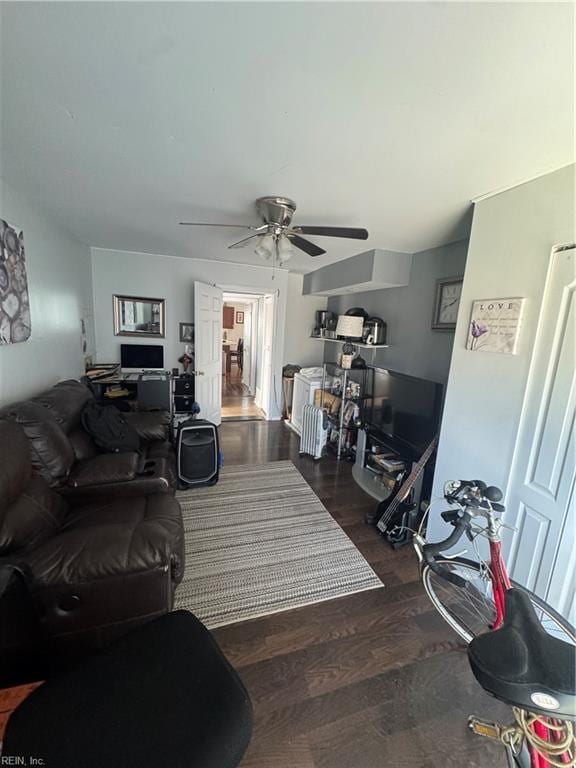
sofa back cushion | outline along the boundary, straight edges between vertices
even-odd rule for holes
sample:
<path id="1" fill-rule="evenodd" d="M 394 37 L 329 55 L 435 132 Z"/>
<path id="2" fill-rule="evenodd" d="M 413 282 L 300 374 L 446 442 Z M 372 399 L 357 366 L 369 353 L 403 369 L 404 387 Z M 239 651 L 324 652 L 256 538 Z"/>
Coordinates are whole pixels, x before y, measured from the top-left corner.
<path id="1" fill-rule="evenodd" d="M 25 435 L 20 427 L 9 421 L 1 420 L 0 425 L 0 454 L 2 458 L 0 462 L 0 514 L 17 499 L 29 483 L 32 473 L 30 458 L 30 449 Z"/>
<path id="2" fill-rule="evenodd" d="M 100 452 L 90 434 L 81 425 L 70 431 L 67 436 L 72 446 L 76 460 L 78 461 L 92 458 L 99 454 Z"/>
<path id="3" fill-rule="evenodd" d="M 38 403 L 48 410 L 56 422 L 62 429 L 67 434 L 79 427 L 82 412 L 86 403 L 94 399 L 90 390 L 77 380 L 67 380 L 59 383 L 50 389 L 33 398 L 32 402 Z"/>
<path id="4" fill-rule="evenodd" d="M 50 411 L 37 402 L 26 401 L 4 408 L 0 414 L 0 418 L 7 419 L 15 422 L 21 426 L 30 444 L 30 457 L 33 469 L 52 486 L 58 486 L 65 482 L 75 458 L 72 446 L 64 431 L 54 419 Z"/>
<path id="5" fill-rule="evenodd" d="M 91 437 L 83 428 L 81 422 L 81 415 L 86 403 L 94 401 L 94 396 L 90 388 L 76 380 L 66 380 L 58 384 L 34 398 L 32 402 L 38 403 L 46 409 L 67 436 L 72 448 L 76 460 L 81 460 L 93 457 L 100 452 Z"/>
<path id="6" fill-rule="evenodd" d="M 67 507 L 64 501 L 50 489 L 43 479 L 33 474 L 30 459 L 30 444 L 22 429 L 15 423 L 0 421 L 0 453 L 3 457 L 0 463 L 0 557 L 35 546 L 38 542 L 55 534 L 61 527 L 67 512 Z"/>

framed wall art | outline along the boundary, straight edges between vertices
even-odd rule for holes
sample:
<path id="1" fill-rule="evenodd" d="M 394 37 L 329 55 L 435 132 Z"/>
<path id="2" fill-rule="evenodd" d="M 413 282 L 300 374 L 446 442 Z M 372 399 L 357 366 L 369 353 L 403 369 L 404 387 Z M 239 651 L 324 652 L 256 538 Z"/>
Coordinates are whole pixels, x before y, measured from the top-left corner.
<path id="1" fill-rule="evenodd" d="M 505 354 L 516 354 L 519 335 L 525 303 L 525 298 L 498 298 L 477 300 L 473 302 L 471 315 L 466 344 L 466 349 L 475 352 L 489 352 Z"/>
<path id="2" fill-rule="evenodd" d="M 26 341 L 30 337 L 31 329 L 30 306 L 23 231 L 17 227 L 0 218 L 0 345 L 7 345 Z"/>
<path id="3" fill-rule="evenodd" d="M 244 312 L 242 311 L 236 311 L 236 313 L 235 320 L 236 324 L 243 324 L 244 322 Z"/>
<path id="4" fill-rule="evenodd" d="M 114 332 L 116 336 L 165 337 L 165 299 L 160 299 L 113 295 Z"/>
<path id="5" fill-rule="evenodd" d="M 179 338 L 180 342 L 189 343 L 194 343 L 194 323 L 185 323 L 181 322 L 179 325 Z"/>

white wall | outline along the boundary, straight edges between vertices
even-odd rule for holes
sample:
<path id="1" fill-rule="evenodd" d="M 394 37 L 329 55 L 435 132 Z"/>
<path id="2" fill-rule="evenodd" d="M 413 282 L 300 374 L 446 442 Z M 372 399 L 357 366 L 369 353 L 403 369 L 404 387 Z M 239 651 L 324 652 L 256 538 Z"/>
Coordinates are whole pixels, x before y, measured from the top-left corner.
<path id="1" fill-rule="evenodd" d="M 476 203 L 462 295 L 453 351 L 434 481 L 434 497 L 440 497 L 444 481 L 455 478 L 478 478 L 506 490 L 519 423 L 547 270 L 553 245 L 575 241 L 575 166 L 573 165 Z M 469 352 L 465 348 L 472 300 L 497 297 L 527 297 L 525 313 L 517 355 Z M 429 532 L 432 540 L 446 536 L 446 527 L 439 517 L 440 505 L 431 516 Z"/>
<path id="2" fill-rule="evenodd" d="M 302 296 L 303 275 L 295 274 L 289 274 L 288 285 L 288 298 L 286 320 L 286 329 L 284 355 L 284 363 L 300 365 L 302 367 L 322 363 L 323 355 L 323 343 L 309 338 L 315 326 L 315 311 L 326 309 L 328 301 L 327 297 L 310 296 Z"/>
<path id="3" fill-rule="evenodd" d="M 284 270 L 214 261 L 93 248 L 92 253 L 96 355 L 99 362 L 119 362 L 121 343 L 160 343 L 164 345 L 165 367 L 169 369 L 178 365 L 177 360 L 184 350 L 184 344 L 179 342 L 178 323 L 193 321 L 193 284 L 195 280 L 218 285 L 228 292 L 270 293 L 278 291 L 276 348 L 273 366 L 274 375 L 273 388 L 277 393 L 278 408 L 271 414 L 275 419 L 280 417 L 282 400 L 281 373 L 284 356 L 284 328 L 286 313 L 288 273 Z M 122 294 L 166 299 L 166 338 L 161 340 L 114 337 L 112 307 L 113 294 Z"/>
<path id="4" fill-rule="evenodd" d="M 0 346 L 0 405 L 34 395 L 63 379 L 81 375 L 85 369 L 81 347 L 80 321 L 82 316 L 86 319 L 90 354 L 94 335 L 92 312 L 92 292 L 89 248 L 32 205 L 14 189 L 0 180 L 0 217 L 24 230 L 31 317 L 31 336 L 26 342 Z"/>

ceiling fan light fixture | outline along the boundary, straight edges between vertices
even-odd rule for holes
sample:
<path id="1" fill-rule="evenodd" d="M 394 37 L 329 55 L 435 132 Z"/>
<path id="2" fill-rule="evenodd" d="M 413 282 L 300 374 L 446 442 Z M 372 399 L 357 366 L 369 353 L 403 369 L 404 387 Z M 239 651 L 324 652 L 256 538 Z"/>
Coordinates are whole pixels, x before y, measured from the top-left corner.
<path id="1" fill-rule="evenodd" d="M 278 259 L 281 266 L 288 261 L 289 261 L 292 256 L 293 252 L 293 248 L 289 238 L 285 235 L 281 235 L 278 241 Z"/>
<path id="2" fill-rule="evenodd" d="M 269 260 L 273 254 L 275 245 L 274 238 L 273 234 L 265 234 L 261 239 L 255 251 L 256 255 L 265 260 Z"/>

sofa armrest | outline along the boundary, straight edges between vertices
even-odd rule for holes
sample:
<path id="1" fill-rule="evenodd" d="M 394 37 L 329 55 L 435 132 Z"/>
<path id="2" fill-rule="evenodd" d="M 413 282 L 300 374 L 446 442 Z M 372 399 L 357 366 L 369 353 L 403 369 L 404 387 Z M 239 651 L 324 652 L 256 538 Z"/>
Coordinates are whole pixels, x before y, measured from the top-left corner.
<path id="1" fill-rule="evenodd" d="M 128 424 L 136 431 L 143 442 L 167 441 L 169 437 L 170 415 L 168 411 L 158 410 L 160 411 L 144 411 L 128 412 L 123 414 Z"/>
<path id="2" fill-rule="evenodd" d="M 78 489 L 92 486 L 98 486 L 112 483 L 127 482 L 133 480 L 137 475 L 139 469 L 140 457 L 136 452 L 115 453 L 101 454 L 89 459 L 81 460 L 75 464 L 68 478 L 68 485 Z"/>

